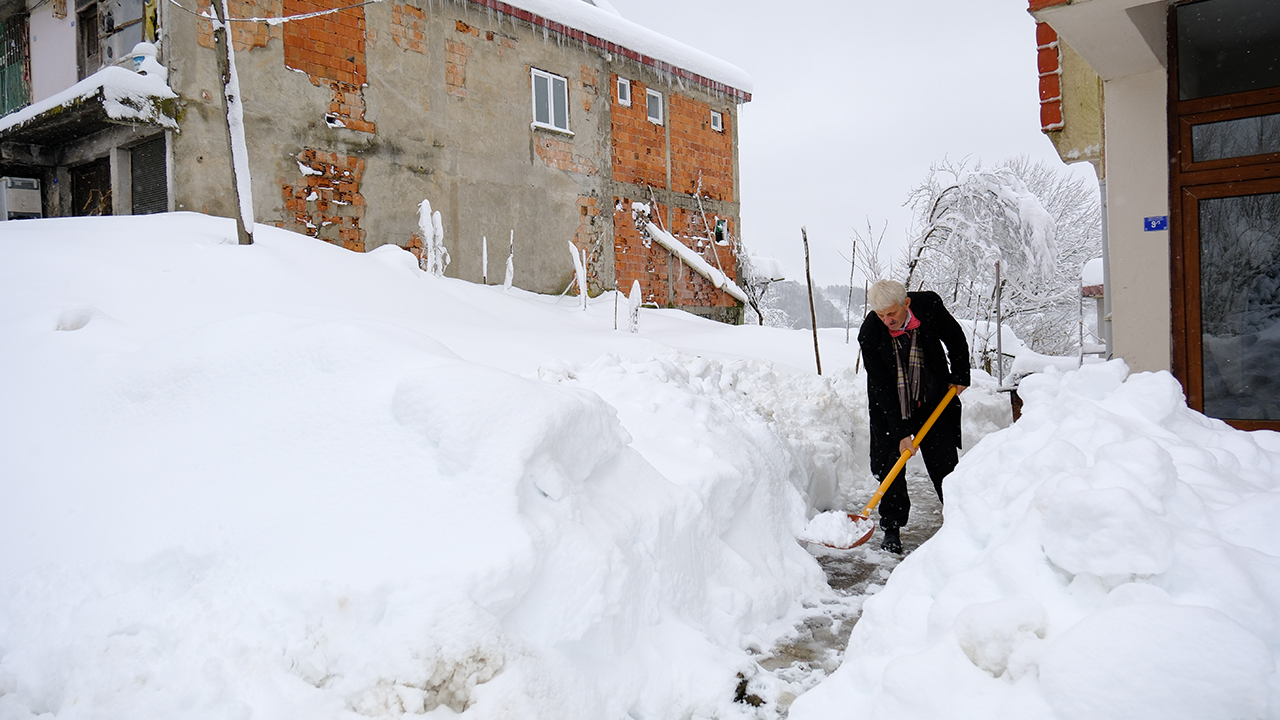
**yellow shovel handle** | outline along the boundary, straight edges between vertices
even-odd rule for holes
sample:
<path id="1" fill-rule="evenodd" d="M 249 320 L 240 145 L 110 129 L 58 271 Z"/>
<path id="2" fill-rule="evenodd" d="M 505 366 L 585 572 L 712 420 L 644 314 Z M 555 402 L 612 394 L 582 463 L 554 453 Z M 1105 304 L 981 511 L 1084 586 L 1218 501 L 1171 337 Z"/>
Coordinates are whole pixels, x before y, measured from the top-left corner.
<path id="1" fill-rule="evenodd" d="M 861 513 L 861 517 L 869 517 L 870 512 L 877 506 L 883 496 L 907 462 L 915 450 L 917 450 L 924 437 L 939 417 L 949 402 L 956 394 L 956 387 L 952 385 L 931 415 L 915 435 L 912 444 L 912 451 L 904 451 Z"/>

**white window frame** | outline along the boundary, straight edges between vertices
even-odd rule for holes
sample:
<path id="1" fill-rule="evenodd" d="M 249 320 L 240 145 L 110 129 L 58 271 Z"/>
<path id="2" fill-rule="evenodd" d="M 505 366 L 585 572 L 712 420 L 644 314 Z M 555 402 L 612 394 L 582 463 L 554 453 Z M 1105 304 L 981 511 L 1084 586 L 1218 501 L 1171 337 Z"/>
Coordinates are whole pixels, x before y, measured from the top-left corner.
<path id="1" fill-rule="evenodd" d="M 533 120 L 532 126 L 572 135 L 569 129 L 569 111 L 568 84 L 565 77 L 531 67 L 531 88 Z M 545 119 L 539 119 L 539 80 L 544 84 L 547 100 Z M 562 99 L 563 103 L 557 108 L 557 99 Z M 558 125 L 557 120 L 563 121 Z"/>
<path id="2" fill-rule="evenodd" d="M 664 124 L 664 112 L 663 95 L 658 91 L 646 88 L 646 114 L 649 121 L 660 126 Z M 652 106 L 649 100 L 656 97 L 658 113 L 656 119 L 652 113 Z"/>
<path id="3" fill-rule="evenodd" d="M 711 129 L 717 132 L 724 132 L 722 112 L 712 110 L 711 113 Z"/>
<path id="4" fill-rule="evenodd" d="M 632 90 L 630 81 L 626 78 L 619 77 L 617 81 L 617 96 L 619 105 L 626 107 L 630 107 L 632 103 L 631 98 L 632 97 L 631 90 Z"/>

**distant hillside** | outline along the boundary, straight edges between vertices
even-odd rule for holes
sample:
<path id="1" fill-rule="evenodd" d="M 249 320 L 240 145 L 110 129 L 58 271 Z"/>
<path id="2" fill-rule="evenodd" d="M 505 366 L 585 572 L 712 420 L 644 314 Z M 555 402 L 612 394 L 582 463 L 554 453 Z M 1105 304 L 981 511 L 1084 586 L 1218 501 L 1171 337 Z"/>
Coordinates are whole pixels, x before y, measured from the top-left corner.
<path id="1" fill-rule="evenodd" d="M 804 282 L 782 281 L 771 285 L 765 298 L 767 304 L 786 313 L 789 327 L 800 329 L 811 329 L 812 325 L 807 290 Z M 845 327 L 846 321 L 845 309 L 849 298 L 849 287 L 840 285 L 814 287 L 814 302 L 819 328 Z M 863 290 L 859 287 L 853 290 L 853 310 L 850 320 L 855 327 L 859 324 L 862 316 Z"/>

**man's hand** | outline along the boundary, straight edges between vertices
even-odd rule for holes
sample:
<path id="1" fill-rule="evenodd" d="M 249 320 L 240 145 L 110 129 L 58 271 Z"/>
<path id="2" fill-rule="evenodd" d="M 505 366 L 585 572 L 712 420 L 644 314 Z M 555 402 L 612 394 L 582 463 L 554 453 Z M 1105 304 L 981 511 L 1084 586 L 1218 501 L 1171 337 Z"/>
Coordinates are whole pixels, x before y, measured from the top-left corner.
<path id="1" fill-rule="evenodd" d="M 963 393 L 963 391 L 967 389 L 967 386 L 962 386 L 954 384 L 951 384 L 950 388 L 951 387 L 956 390 L 956 395 L 958 396 Z"/>
<path id="2" fill-rule="evenodd" d="M 904 437 L 900 442 L 899 449 L 900 454 L 904 452 L 914 455 L 917 450 L 913 444 L 913 436 Z"/>

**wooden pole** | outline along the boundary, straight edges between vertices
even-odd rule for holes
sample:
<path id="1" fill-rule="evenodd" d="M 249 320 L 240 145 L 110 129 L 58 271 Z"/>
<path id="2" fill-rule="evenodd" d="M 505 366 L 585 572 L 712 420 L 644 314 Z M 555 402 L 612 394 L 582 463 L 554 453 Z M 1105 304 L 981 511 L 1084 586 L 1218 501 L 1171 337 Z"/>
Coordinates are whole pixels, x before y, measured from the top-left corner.
<path id="1" fill-rule="evenodd" d="M 996 290 L 995 296 L 996 300 L 997 332 L 997 357 L 998 377 L 1001 385 L 1003 385 L 1004 377 L 1004 365 L 1002 343 L 1002 296 L 1001 273 L 1001 265 L 1000 261 L 996 261 L 995 266 Z"/>
<path id="2" fill-rule="evenodd" d="M 856 263 L 857 235 L 853 239 L 851 261 L 850 283 L 846 311 L 846 344 L 850 343 L 851 314 L 854 278 Z"/>
<path id="3" fill-rule="evenodd" d="M 802 227 L 802 234 L 805 256 L 806 280 L 808 291 L 809 300 L 814 341 L 815 357 L 818 375 L 822 374 L 819 348 L 818 333 L 818 326 L 816 320 L 816 312 L 812 288 L 812 284 L 810 270 L 810 263 L 809 246 L 806 228 Z"/>
<path id="4" fill-rule="evenodd" d="M 241 103 L 237 83 L 233 83 L 233 55 L 232 40 L 224 0 L 212 0 L 211 5 L 217 20 L 214 26 L 214 37 L 220 76 L 222 83 L 222 103 L 224 118 L 227 124 L 227 145 L 231 163 L 233 197 L 236 198 L 235 213 L 238 241 L 240 245 L 253 245 L 252 226 L 247 224 L 244 215 L 236 157 L 236 144 L 233 134 L 237 130 L 232 127 L 230 115 L 232 103 Z M 234 90 L 235 98 L 227 97 Z"/>

